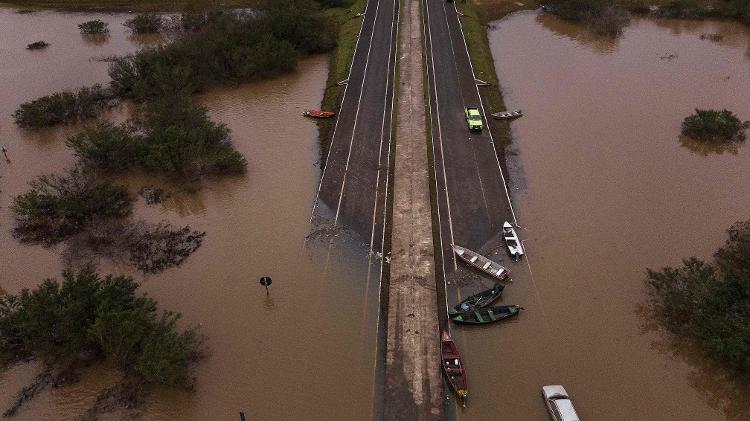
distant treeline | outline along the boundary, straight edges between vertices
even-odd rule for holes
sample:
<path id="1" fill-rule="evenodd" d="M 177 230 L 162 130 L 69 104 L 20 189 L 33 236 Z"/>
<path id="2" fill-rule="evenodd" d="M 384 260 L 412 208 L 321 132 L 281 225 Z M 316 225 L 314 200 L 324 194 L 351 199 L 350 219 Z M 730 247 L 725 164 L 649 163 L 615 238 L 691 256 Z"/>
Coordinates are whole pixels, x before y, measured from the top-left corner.
<path id="1" fill-rule="evenodd" d="M 750 0 L 671 0 L 667 2 L 660 2 L 659 8 L 655 14 L 665 17 L 692 19 L 717 18 L 733 19 L 737 20 L 746 25 L 750 25 Z M 648 12 L 648 2 L 644 0 L 638 0 L 625 3 L 627 7 L 636 12 Z"/>
<path id="2" fill-rule="evenodd" d="M 709 358 L 722 362 L 733 369 L 746 380 L 750 380 L 750 221 L 735 223 L 728 231 L 729 237 L 724 246 L 715 253 L 713 261 L 705 262 L 694 257 L 683 261 L 683 265 L 676 268 L 667 267 L 659 271 L 648 270 L 646 280 L 651 298 L 651 311 L 666 330 L 682 339 L 693 340 L 701 346 Z"/>
<path id="3" fill-rule="evenodd" d="M 544 3 L 549 11 L 565 19 L 586 24 L 592 31 L 601 35 L 612 36 L 619 35 L 629 22 L 627 11 L 638 13 L 652 13 L 661 17 L 694 19 L 713 18 L 725 18 L 737 20 L 750 26 L 750 0 L 659 0 L 655 1 L 645 0 L 549 0 Z"/>

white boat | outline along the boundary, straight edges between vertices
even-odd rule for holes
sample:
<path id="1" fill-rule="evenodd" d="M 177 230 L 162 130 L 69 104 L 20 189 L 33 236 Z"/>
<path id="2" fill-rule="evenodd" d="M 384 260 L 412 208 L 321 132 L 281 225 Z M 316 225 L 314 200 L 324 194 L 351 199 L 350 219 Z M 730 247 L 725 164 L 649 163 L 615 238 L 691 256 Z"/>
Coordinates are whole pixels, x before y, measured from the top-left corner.
<path id="1" fill-rule="evenodd" d="M 513 227 L 510 223 L 506 221 L 503 225 L 503 237 L 509 252 L 512 258 L 516 261 L 520 260 L 524 253 L 521 243 Z"/>
<path id="2" fill-rule="evenodd" d="M 520 110 L 510 111 L 505 111 L 499 112 L 492 114 L 492 116 L 498 119 L 514 119 L 522 116 L 523 115 L 522 110 L 518 109 Z"/>
<path id="3" fill-rule="evenodd" d="M 453 249 L 457 256 L 472 266 L 500 280 L 505 280 L 508 278 L 510 271 L 506 268 L 499 264 L 473 251 L 463 247 L 455 245 L 452 245 Z"/>

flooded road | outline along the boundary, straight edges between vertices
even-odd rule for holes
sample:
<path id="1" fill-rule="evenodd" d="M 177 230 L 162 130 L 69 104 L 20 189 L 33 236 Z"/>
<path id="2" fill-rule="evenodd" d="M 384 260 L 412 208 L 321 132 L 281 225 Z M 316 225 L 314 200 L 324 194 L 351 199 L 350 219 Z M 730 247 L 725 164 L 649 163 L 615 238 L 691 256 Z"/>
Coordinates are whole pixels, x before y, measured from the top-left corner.
<path id="1" fill-rule="evenodd" d="M 232 131 L 233 144 L 248 160 L 247 176 L 208 181 L 196 195 L 178 195 L 155 207 L 147 207 L 141 198 L 135 204 L 134 218 L 155 222 L 163 220 L 208 232 L 200 249 L 178 268 L 145 277 L 126 267 L 103 263 L 102 272 L 127 273 L 142 282 L 141 290 L 156 299 L 162 308 L 181 312 L 183 325 L 198 325 L 207 337 L 212 354 L 196 368 L 197 387 L 194 392 L 159 389 L 149 397 L 142 410 L 143 419 L 236 419 L 240 410 L 250 419 L 368 418 L 372 412 L 379 273 L 368 266 L 363 245 L 339 240 L 333 248 L 326 237 L 305 242 L 311 207 L 319 179 L 317 129 L 314 123 L 301 117 L 302 109 L 320 104 L 327 75 L 327 58 L 322 56 L 302 60 L 298 72 L 267 81 L 228 88 L 214 89 L 200 97 L 214 120 L 224 122 Z M 95 57 L 132 52 L 150 40 L 131 39 L 121 24 L 127 15 L 64 14 L 47 12 L 22 15 L 0 8 L 0 143 L 7 146 L 12 163 L 0 162 L 0 288 L 12 293 L 35 286 L 45 277 L 60 277 L 62 247 L 52 249 L 20 245 L 8 234 L 13 225 L 7 206 L 12 197 L 25 191 L 27 183 L 39 174 L 62 171 L 74 162 L 64 144 L 65 136 L 80 129 L 75 126 L 34 132 L 17 129 L 10 116 L 20 103 L 58 90 L 108 81 L 106 63 L 89 60 Z M 99 391 L 116 383 L 117 373 L 103 365 L 86 372 L 80 384 L 44 392 L 19 410 L 18 419 L 76 419 L 90 407 Z M 5 408 L 40 368 L 32 363 L 0 371 L 0 408 Z M 105 43 L 90 43 L 79 34 L 76 24 L 96 17 L 110 23 L 111 35 Z M 41 38 L 52 44 L 46 51 L 26 52 L 25 45 Z M 155 180 L 133 176 L 123 180 L 133 191 Z M 257 279 L 265 274 L 273 278 L 269 298 Z M 118 122 L 126 118 L 126 106 L 107 115 Z"/>
<path id="2" fill-rule="evenodd" d="M 488 36 L 508 109 L 522 108 L 525 116 L 512 123 L 515 155 L 511 163 L 513 196 L 529 260 L 512 265 L 515 282 L 506 289 L 502 302 L 527 307 L 516 321 L 483 329 L 453 328 L 463 347 L 470 378 L 471 398 L 467 410 L 457 410 L 460 419 L 546 420 L 540 389 L 544 384 L 562 384 L 569 391 L 583 420 L 697 420 L 750 418 L 748 393 L 722 381 L 721 371 L 711 371 L 698 355 L 673 350 L 660 334 L 646 329 L 651 322 L 639 310 L 645 299 L 644 269 L 679 264 L 682 257 L 708 258 L 726 239 L 725 231 L 734 221 L 750 219 L 750 148 L 746 144 L 733 151 L 701 151 L 679 142 L 680 122 L 697 107 L 733 110 L 743 120 L 750 119 L 750 32 L 735 23 L 634 20 L 618 41 L 601 40 L 551 16 L 523 13 L 495 23 Z M 720 43 L 700 39 L 700 33 L 720 33 L 725 37 Z"/>

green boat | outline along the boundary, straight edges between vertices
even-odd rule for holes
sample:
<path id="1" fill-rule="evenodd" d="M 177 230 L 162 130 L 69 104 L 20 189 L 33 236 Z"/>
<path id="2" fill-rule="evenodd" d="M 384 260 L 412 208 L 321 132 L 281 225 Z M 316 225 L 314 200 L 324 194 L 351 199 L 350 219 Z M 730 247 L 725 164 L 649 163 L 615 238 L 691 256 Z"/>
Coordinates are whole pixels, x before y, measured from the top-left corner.
<path id="1" fill-rule="evenodd" d="M 510 318 L 517 315 L 523 308 L 517 305 L 509 305 L 507 306 L 496 306 L 483 308 L 473 311 L 458 313 L 453 312 L 449 313 L 449 317 L 453 322 L 461 324 L 487 324 Z"/>

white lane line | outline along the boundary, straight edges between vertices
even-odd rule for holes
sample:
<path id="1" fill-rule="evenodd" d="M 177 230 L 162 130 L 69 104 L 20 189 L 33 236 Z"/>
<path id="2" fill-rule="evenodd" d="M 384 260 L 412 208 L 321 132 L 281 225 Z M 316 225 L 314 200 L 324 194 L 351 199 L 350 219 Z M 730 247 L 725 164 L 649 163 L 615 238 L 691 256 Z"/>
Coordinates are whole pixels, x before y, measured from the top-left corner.
<path id="1" fill-rule="evenodd" d="M 432 129 L 433 125 L 432 108 L 432 90 L 430 82 L 431 78 L 430 66 L 425 63 L 427 89 L 427 96 L 430 122 L 430 131 L 433 155 L 433 172 L 435 184 L 436 203 L 436 207 L 438 222 L 438 235 L 439 247 L 441 255 L 441 259 L 443 276 L 445 279 L 445 259 L 443 247 L 442 231 L 442 227 L 440 209 L 439 191 L 437 179 L 438 177 L 435 167 L 435 159 L 436 155 L 434 138 L 434 134 Z M 432 52 L 427 46 L 427 42 L 429 29 L 429 22 L 425 23 L 425 18 L 422 17 L 424 53 L 424 60 L 428 61 L 427 53 L 429 49 L 430 53 L 430 63 Z M 423 0 L 422 5 L 428 20 L 429 16 L 427 9 L 426 0 Z M 446 300 L 446 313 L 447 311 L 447 298 Z"/>
<path id="2" fill-rule="evenodd" d="M 447 215 L 449 227 L 451 245 L 454 245 L 454 238 L 451 214 L 451 210 L 450 203 L 444 157 L 444 149 L 442 139 L 442 129 L 441 125 L 439 100 L 438 96 L 437 87 L 435 86 L 434 92 L 435 96 L 436 112 L 437 116 L 438 136 L 441 152 L 441 163 L 444 182 L 444 186 L 448 215 Z M 429 27 L 430 16 L 429 11 L 428 0 L 425 0 L 425 8 L 427 19 L 428 32 L 430 41 L 430 59 L 434 85 L 434 76 L 435 72 L 434 63 L 433 44 L 431 36 L 431 31 Z M 452 257 L 454 266 L 454 271 L 457 270 L 457 261 L 454 253 L 452 253 Z M 444 279 L 445 277 L 445 269 L 444 271 Z"/>
<path id="3" fill-rule="evenodd" d="M 327 154 L 325 163 L 316 195 L 311 212 L 309 223 L 312 223 L 319 198 L 320 193 L 328 166 L 331 152 L 333 148 L 337 128 L 341 112 L 344 107 L 343 105 L 347 98 L 347 91 L 349 84 L 347 83 L 344 87 L 344 91 L 341 104 L 339 108 L 339 113 L 337 114 L 331 139 L 331 143 Z M 368 0 L 365 11 L 365 17 L 360 27 L 349 71 L 347 78 L 348 81 L 351 77 L 351 74 L 356 61 L 357 53 L 359 49 L 359 43 L 362 31 L 365 26 L 365 21 L 371 1 Z M 372 29 L 374 33 L 374 24 Z"/>
<path id="4" fill-rule="evenodd" d="M 507 185 L 498 156 L 491 130 L 490 130 L 483 103 L 479 90 L 476 84 L 474 84 L 479 99 L 483 117 L 488 129 L 487 131 L 489 135 L 494 154 L 501 177 L 506 196 L 514 222 L 514 225 L 518 226 L 516 215 L 514 211 L 513 204 L 510 197 Z M 473 66 L 466 42 L 466 38 L 463 30 L 462 23 L 458 15 L 458 11 L 454 2 L 454 8 L 456 12 L 456 18 L 459 23 L 459 27 L 461 31 L 466 53 L 472 72 L 472 78 L 476 79 Z"/>
<path id="5" fill-rule="evenodd" d="M 378 206 L 379 189 L 382 166 L 381 162 L 383 146 L 383 140 L 385 136 L 385 124 L 388 107 L 387 99 L 389 87 L 395 79 L 395 64 L 393 64 L 393 73 L 388 73 L 385 86 L 384 95 L 384 102 L 382 119 L 381 124 L 381 131 L 378 158 L 378 167 L 375 188 L 374 187 L 375 194 L 372 219 L 370 246 L 369 252 L 372 253 L 374 244 L 376 223 L 376 217 Z M 394 25 L 397 19 L 392 15 L 388 62 L 388 69 L 390 69 L 393 61 Z M 393 98 L 396 93 L 392 91 L 392 96 L 390 118 L 392 127 L 393 110 Z M 390 137 L 392 134 L 392 128 L 389 131 L 389 152 L 390 150 Z M 396 12 L 396 0 L 394 0 L 394 15 Z M 381 254 L 383 251 L 383 244 L 381 244 Z M 386 171 L 389 167 L 388 162 L 386 164 Z M 386 230 L 384 225 L 383 230 Z"/>
<path id="6" fill-rule="evenodd" d="M 344 173 L 341 186 L 339 198 L 333 223 L 334 227 L 337 223 L 340 212 L 342 200 L 348 173 L 348 168 L 353 147 L 353 143 L 355 136 L 358 123 L 358 117 L 361 106 L 361 101 L 368 73 L 367 72 L 372 44 L 375 32 L 377 29 L 377 23 L 379 16 L 379 9 L 380 1 L 378 1 L 375 12 L 376 15 L 373 24 L 373 30 L 370 37 L 370 41 L 368 46 L 368 50 L 362 82 L 362 87 L 359 94 L 352 133 L 350 140 L 350 144 L 346 161 Z"/>
<path id="7" fill-rule="evenodd" d="M 479 185 L 482 196 L 488 223 L 491 227 L 492 221 L 490 207 L 487 202 L 486 195 L 481 175 L 480 168 L 476 154 L 476 148 L 472 139 L 469 135 L 468 141 L 476 163 L 472 169 L 476 176 L 479 182 Z M 460 77 L 460 71 L 457 62 L 453 39 L 451 35 L 450 24 L 448 17 L 447 18 L 448 12 L 444 2 L 443 7 L 446 26 L 448 32 L 456 77 L 456 81 L 458 85 L 461 102 L 465 110 L 466 104 L 467 106 L 463 93 L 463 88 Z"/>

